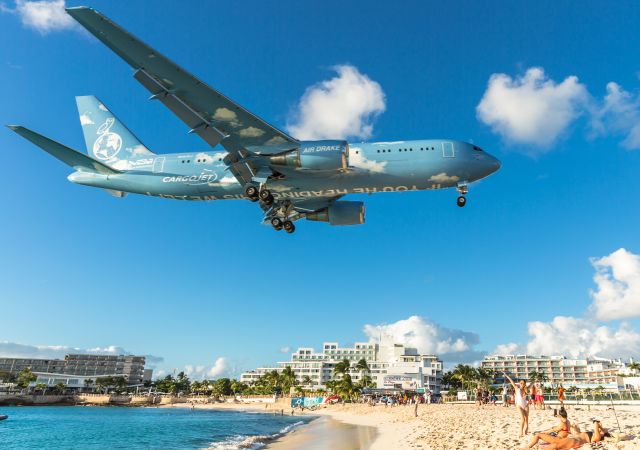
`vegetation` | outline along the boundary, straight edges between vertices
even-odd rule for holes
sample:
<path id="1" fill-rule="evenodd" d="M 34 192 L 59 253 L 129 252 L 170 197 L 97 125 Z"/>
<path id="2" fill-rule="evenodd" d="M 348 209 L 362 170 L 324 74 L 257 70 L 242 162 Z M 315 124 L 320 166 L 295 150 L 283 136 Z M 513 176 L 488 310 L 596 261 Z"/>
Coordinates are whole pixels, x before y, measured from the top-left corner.
<path id="1" fill-rule="evenodd" d="M 19 387 L 23 388 L 27 388 L 31 382 L 37 381 L 37 376 L 29 368 L 25 368 L 18 374 L 16 383 Z"/>
<path id="2" fill-rule="evenodd" d="M 494 373 L 487 369 L 481 368 L 477 368 L 464 364 L 458 364 L 454 369 L 443 374 L 442 385 L 449 390 L 470 390 L 479 387 L 489 388 L 493 381 Z"/>

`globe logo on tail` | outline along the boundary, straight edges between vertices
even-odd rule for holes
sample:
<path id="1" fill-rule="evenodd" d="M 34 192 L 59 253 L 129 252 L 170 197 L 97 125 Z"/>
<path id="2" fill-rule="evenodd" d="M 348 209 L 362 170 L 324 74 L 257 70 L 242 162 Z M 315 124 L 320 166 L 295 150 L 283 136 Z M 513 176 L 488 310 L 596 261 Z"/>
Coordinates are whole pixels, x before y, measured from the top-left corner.
<path id="1" fill-rule="evenodd" d="M 99 160 L 108 160 L 114 158 L 119 152 L 122 146 L 122 139 L 120 135 L 109 130 L 114 125 L 114 118 L 107 118 L 105 122 L 98 128 L 97 133 L 99 136 L 94 143 L 93 148 L 93 153 Z"/>

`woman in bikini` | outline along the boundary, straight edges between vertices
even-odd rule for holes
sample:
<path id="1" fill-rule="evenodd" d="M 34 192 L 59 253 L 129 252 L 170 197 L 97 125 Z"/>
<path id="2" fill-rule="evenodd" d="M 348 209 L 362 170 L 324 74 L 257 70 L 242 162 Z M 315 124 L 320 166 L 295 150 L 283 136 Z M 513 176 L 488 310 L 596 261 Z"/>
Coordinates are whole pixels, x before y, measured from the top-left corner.
<path id="1" fill-rule="evenodd" d="M 525 380 L 520 380 L 518 384 L 513 381 L 506 372 L 503 373 L 514 389 L 514 403 L 521 416 L 520 431 L 520 437 L 522 437 L 528 433 L 528 424 L 529 406 L 526 398 L 527 388 Z"/>
<path id="2" fill-rule="evenodd" d="M 594 443 L 598 442 L 603 441 L 605 437 L 612 437 L 608 429 L 602 427 L 601 422 L 597 420 L 593 420 L 594 431 L 582 432 L 578 425 L 572 425 L 572 429 L 574 433 L 586 442 L 590 443 Z"/>
<path id="3" fill-rule="evenodd" d="M 528 449 L 532 448 L 540 441 L 548 443 L 557 443 L 568 437 L 571 425 L 567 417 L 566 409 L 561 408 L 558 415 L 560 423 L 556 426 L 545 432 L 535 433 L 530 443 L 522 449 Z"/>

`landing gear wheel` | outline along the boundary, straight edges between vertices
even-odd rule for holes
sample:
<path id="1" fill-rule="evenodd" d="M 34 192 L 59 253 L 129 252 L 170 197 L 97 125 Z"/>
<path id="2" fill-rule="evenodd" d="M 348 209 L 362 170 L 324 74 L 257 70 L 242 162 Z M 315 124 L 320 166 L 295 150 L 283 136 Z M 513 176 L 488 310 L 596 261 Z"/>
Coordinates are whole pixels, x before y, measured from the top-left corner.
<path id="1" fill-rule="evenodd" d="M 271 206 L 274 202 L 274 197 L 271 195 L 269 195 L 266 199 L 262 199 L 263 203 L 267 206 Z"/>
<path id="2" fill-rule="evenodd" d="M 254 202 L 258 200 L 259 198 L 259 194 L 258 189 L 254 186 L 248 186 L 245 190 L 245 194 L 249 199 L 250 201 Z"/>
<path id="3" fill-rule="evenodd" d="M 270 197 L 273 198 L 270 191 L 268 189 L 264 189 L 259 192 L 259 196 L 260 200 L 262 200 L 266 202 Z"/>
<path id="4" fill-rule="evenodd" d="M 467 201 L 466 202 L 466 197 L 465 197 L 461 195 L 457 199 L 457 204 L 459 207 L 463 207 L 465 206 Z"/>
<path id="5" fill-rule="evenodd" d="M 276 218 L 271 219 L 271 224 L 276 231 L 280 231 L 283 227 L 283 221 L 279 218 L 276 217 Z"/>
<path id="6" fill-rule="evenodd" d="M 294 232 L 295 230 L 295 226 L 292 221 L 287 220 L 283 222 L 283 227 L 286 232 L 290 234 Z"/>

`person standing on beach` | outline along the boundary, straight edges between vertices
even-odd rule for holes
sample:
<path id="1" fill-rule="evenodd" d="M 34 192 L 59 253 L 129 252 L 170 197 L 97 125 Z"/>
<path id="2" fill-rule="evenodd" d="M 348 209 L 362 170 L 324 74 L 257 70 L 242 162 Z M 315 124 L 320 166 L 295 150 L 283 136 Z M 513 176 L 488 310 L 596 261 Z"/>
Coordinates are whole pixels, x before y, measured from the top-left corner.
<path id="1" fill-rule="evenodd" d="M 527 394 L 526 380 L 520 380 L 517 385 L 506 372 L 503 373 L 514 389 L 514 401 L 516 408 L 519 412 L 521 417 L 520 430 L 520 438 L 529 433 L 528 432 L 528 425 L 529 407 L 526 396 Z"/>
<path id="2" fill-rule="evenodd" d="M 564 408 L 565 393 L 565 389 L 564 389 L 562 384 L 560 384 L 557 390 L 558 398 L 562 408 Z"/>
<path id="3" fill-rule="evenodd" d="M 502 393 L 502 397 L 503 407 L 507 407 L 509 406 L 508 397 L 508 388 L 506 384 L 503 384 Z"/>

